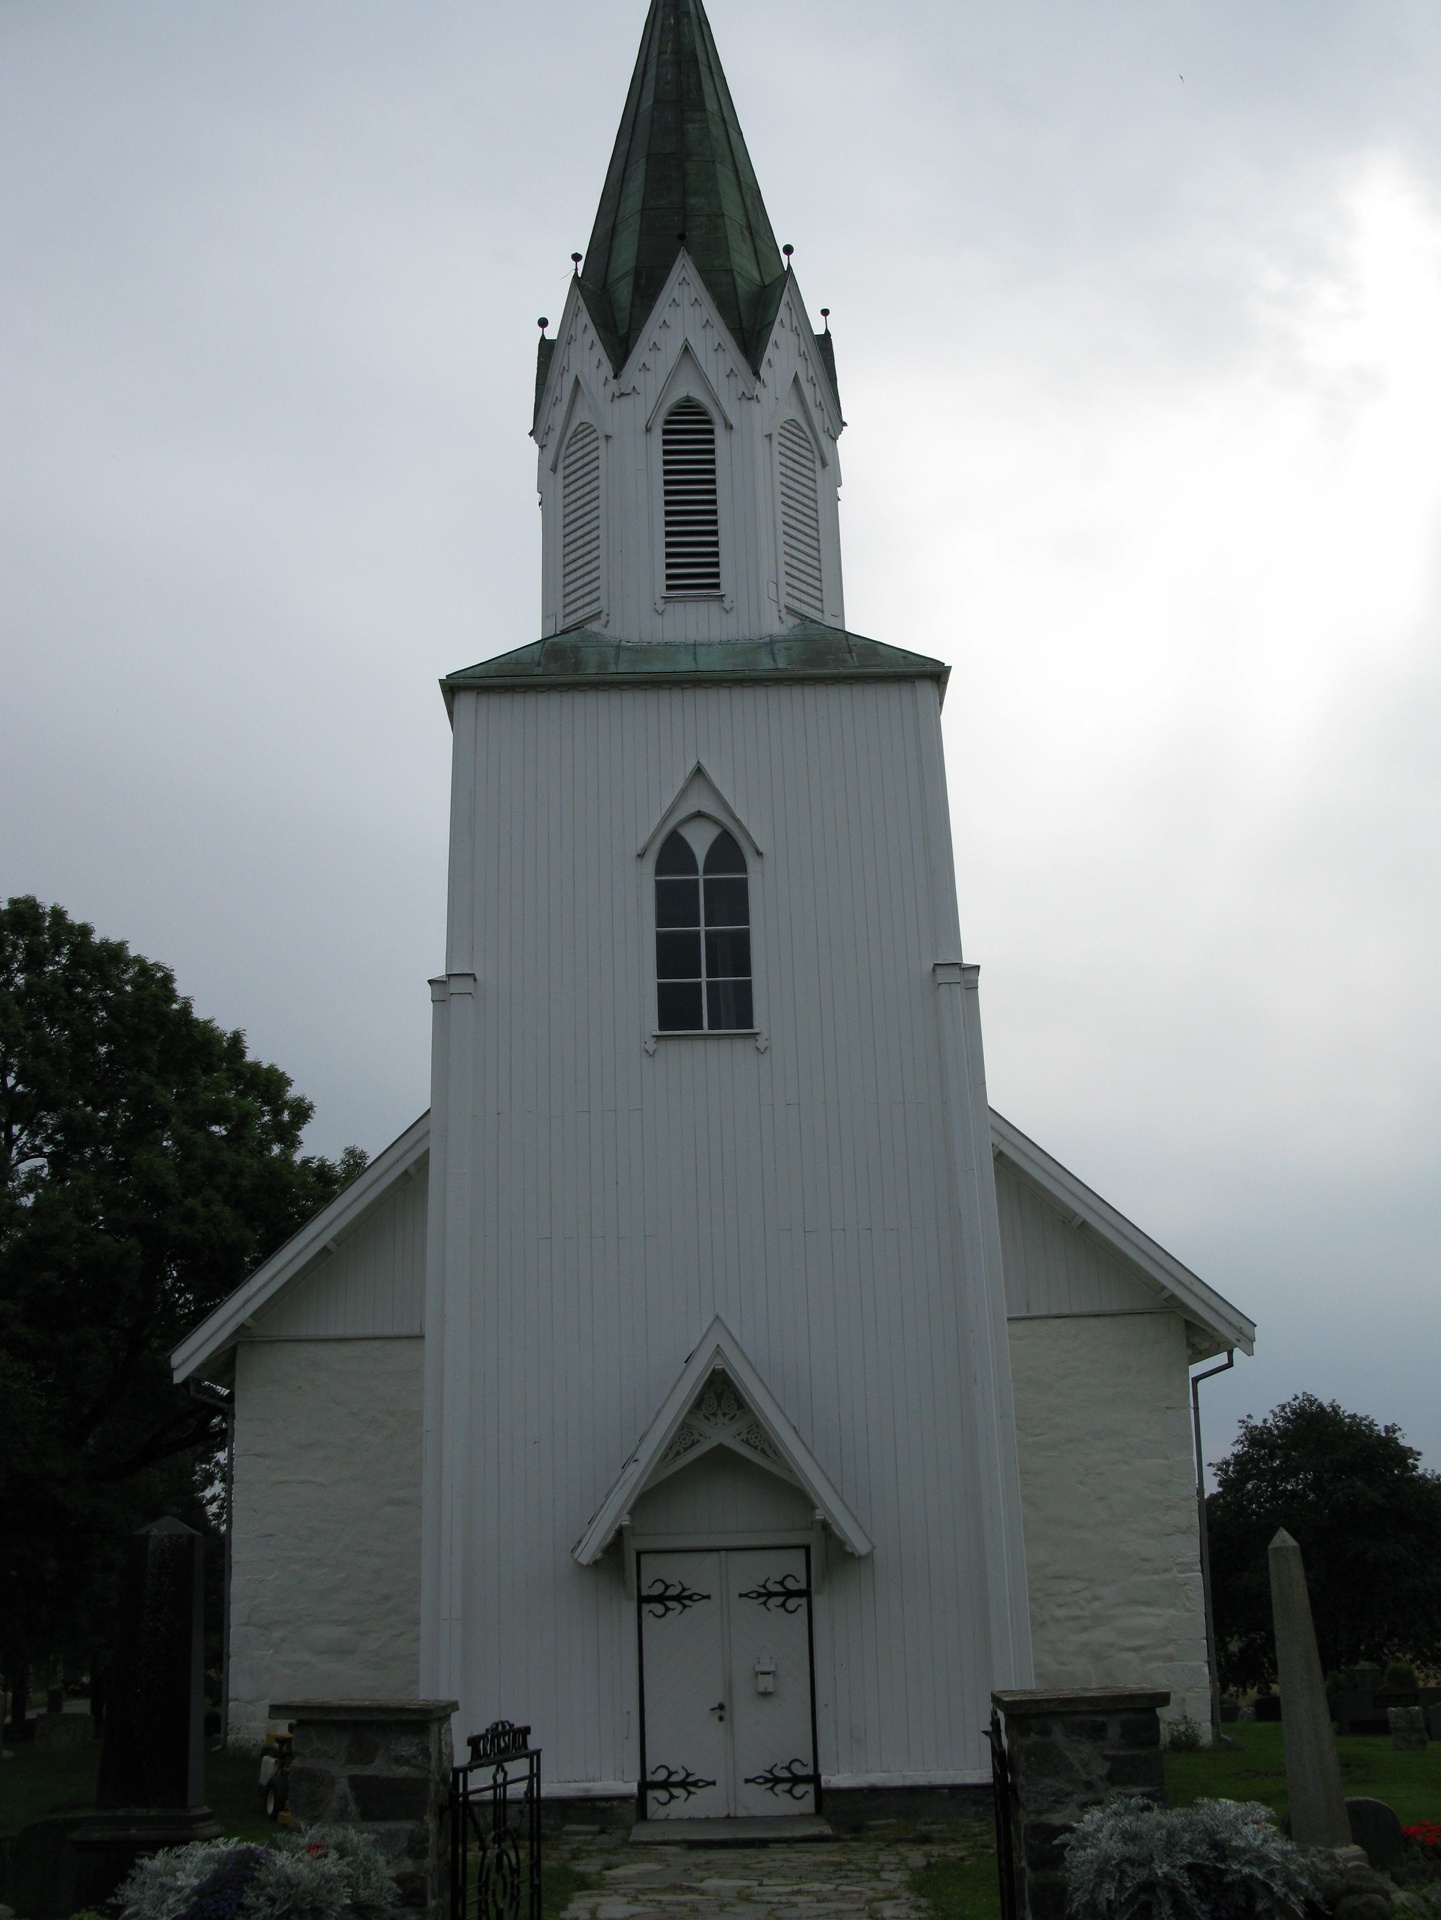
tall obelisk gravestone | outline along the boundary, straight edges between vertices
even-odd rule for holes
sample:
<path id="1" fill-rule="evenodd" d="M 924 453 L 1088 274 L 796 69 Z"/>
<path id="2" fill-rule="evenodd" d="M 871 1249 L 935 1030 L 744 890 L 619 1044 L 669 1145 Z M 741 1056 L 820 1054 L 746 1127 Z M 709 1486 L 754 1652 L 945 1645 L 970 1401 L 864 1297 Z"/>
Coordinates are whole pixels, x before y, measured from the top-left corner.
<path id="1" fill-rule="evenodd" d="M 218 1835 L 219 1829 L 204 1802 L 203 1700 L 203 1537 L 179 1521 L 166 1517 L 132 1535 L 123 1578 L 95 1814 L 71 1838 L 76 1857 L 76 1892 L 80 1906 L 95 1906 L 108 1897 L 140 1854 Z"/>
<path id="2" fill-rule="evenodd" d="M 1285 1530 L 1279 1530 L 1270 1544 L 1268 1554 L 1279 1677 L 1291 1836 L 1299 1845 L 1350 1849 L 1352 1840 L 1330 1712 L 1322 1674 L 1300 1546 Z"/>

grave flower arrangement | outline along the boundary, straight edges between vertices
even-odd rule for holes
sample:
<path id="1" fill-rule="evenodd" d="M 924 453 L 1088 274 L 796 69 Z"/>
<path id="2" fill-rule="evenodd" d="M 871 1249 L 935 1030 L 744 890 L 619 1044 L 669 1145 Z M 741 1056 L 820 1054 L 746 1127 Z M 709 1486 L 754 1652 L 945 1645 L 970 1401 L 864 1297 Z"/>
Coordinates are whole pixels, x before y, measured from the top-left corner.
<path id="1" fill-rule="evenodd" d="M 121 1920 L 390 1920 L 398 1903 L 396 1885 L 373 1838 L 356 1830 L 342 1827 L 317 1828 L 281 1833 L 267 1846 L 222 1839 L 162 1850 L 140 1861 L 118 1891 L 114 1902 Z"/>
<path id="2" fill-rule="evenodd" d="M 1313 1881 L 1304 1854 L 1278 1831 L 1269 1808 L 1259 1804 L 1204 1799 L 1184 1808 L 1153 1807 L 1141 1800 L 1117 1799 L 1085 1815 L 1066 1841 L 1067 1908 L 1072 1920 L 1296 1920 L 1313 1894 Z"/>

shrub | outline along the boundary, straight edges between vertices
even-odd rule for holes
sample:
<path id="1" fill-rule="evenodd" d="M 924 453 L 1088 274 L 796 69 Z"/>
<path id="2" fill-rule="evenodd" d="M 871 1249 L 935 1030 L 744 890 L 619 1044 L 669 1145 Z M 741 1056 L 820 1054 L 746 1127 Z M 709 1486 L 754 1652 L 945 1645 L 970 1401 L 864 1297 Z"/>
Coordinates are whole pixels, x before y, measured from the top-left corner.
<path id="1" fill-rule="evenodd" d="M 386 1920 L 396 1907 L 397 1889 L 375 1841 L 351 1827 L 316 1828 L 279 1834 L 269 1847 L 222 1839 L 163 1850 L 139 1862 L 115 1896 L 120 1920 Z"/>
<path id="2" fill-rule="evenodd" d="M 1383 1677 L 1383 1686 L 1388 1689 L 1408 1689 L 1417 1687 L 1417 1678 L 1414 1668 L 1407 1662 L 1393 1662 L 1386 1667 Z"/>
<path id="3" fill-rule="evenodd" d="M 1257 1804 L 1205 1799 L 1180 1809 L 1155 1808 L 1135 1800 L 1115 1800 L 1083 1817 L 1067 1841 L 1066 1876 L 1069 1914 L 1080 1920 L 1290 1920 L 1301 1914 L 1314 1889 L 1304 1855 L 1275 1829 L 1269 1809 Z"/>
<path id="4" fill-rule="evenodd" d="M 1179 1752 L 1190 1752 L 1199 1750 L 1202 1745 L 1202 1730 L 1197 1721 L 1188 1714 L 1183 1713 L 1174 1717 L 1165 1725 L 1166 1743 L 1168 1750 Z"/>

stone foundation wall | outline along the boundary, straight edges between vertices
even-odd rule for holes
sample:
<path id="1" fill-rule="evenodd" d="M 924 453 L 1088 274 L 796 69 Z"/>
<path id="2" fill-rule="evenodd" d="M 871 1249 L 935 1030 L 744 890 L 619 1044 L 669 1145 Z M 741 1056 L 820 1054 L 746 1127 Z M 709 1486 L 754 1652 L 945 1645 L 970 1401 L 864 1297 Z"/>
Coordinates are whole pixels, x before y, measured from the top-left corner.
<path id="1" fill-rule="evenodd" d="M 290 1772 L 290 1806 L 294 1820 L 306 1824 L 336 1823 L 356 1826 L 374 1835 L 397 1879 L 402 1912 L 445 1920 L 448 1912 L 449 1836 L 449 1796 L 452 1762 L 451 1717 L 459 1704 L 453 1701 L 320 1701 L 271 1702 L 269 1717 L 294 1723 L 294 1756 Z"/>

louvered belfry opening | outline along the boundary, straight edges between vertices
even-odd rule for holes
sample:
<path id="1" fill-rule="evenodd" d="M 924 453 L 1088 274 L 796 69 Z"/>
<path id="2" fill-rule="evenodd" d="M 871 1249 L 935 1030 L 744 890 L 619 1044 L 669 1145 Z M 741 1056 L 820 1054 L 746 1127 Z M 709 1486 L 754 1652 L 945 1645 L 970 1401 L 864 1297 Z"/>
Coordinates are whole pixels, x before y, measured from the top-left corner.
<path id="1" fill-rule="evenodd" d="M 784 574 L 785 600 L 788 610 L 819 621 L 825 618 L 816 460 L 813 446 L 804 428 L 794 418 L 782 422 L 778 436 L 778 456 Z"/>
<path id="2" fill-rule="evenodd" d="M 721 592 L 715 426 L 709 412 L 692 398 L 679 400 L 666 416 L 662 430 L 665 590 L 669 594 Z"/>
<path id="3" fill-rule="evenodd" d="M 566 445 L 561 468 L 562 567 L 562 626 L 569 628 L 599 616 L 602 611 L 600 517 L 600 438 L 594 425 L 583 420 L 572 430 Z"/>

